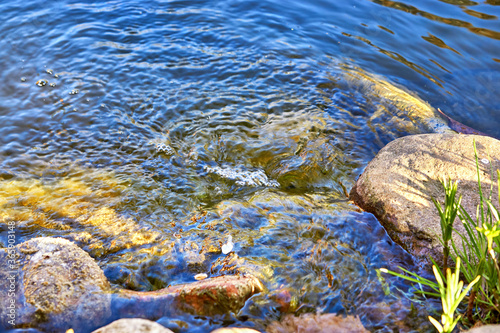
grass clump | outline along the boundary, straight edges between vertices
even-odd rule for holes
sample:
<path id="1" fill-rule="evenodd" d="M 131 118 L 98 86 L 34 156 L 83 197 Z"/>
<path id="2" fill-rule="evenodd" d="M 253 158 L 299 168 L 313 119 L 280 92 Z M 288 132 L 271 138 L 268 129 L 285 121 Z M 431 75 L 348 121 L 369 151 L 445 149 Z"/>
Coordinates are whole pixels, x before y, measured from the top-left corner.
<path id="1" fill-rule="evenodd" d="M 439 332 L 452 332 L 458 322 L 462 317 L 462 323 L 467 326 L 472 326 L 477 320 L 485 324 L 500 323 L 500 269 L 498 263 L 498 258 L 500 250 L 500 214 L 492 202 L 493 184 L 490 189 L 489 196 L 485 194 L 481 186 L 480 171 L 476 146 L 474 141 L 474 149 L 478 182 L 479 203 L 476 210 L 476 217 L 472 218 L 461 204 L 462 195 L 457 200 L 458 182 L 442 181 L 445 194 L 444 206 L 432 199 L 440 215 L 441 231 L 440 241 L 443 245 L 443 256 L 442 271 L 438 269 L 438 264 L 431 258 L 436 281 L 429 280 L 400 267 L 404 274 L 383 269 L 379 271 L 391 274 L 431 289 L 424 290 L 419 291 L 428 296 L 441 298 L 443 309 L 441 322 L 429 316 L 429 319 Z M 453 226 L 457 215 L 466 230 L 464 234 L 458 232 Z M 457 314 L 457 310 L 462 301 L 467 301 L 466 317 Z M 462 239 L 462 246 L 458 246 L 452 238 L 454 232 Z M 449 259 L 455 263 L 456 268 L 453 274 L 447 266 Z M 497 185 L 500 190 L 500 171 L 497 169 Z M 459 276 L 463 276 L 464 282 L 459 281 Z M 498 201 L 500 207 L 500 193 Z"/>

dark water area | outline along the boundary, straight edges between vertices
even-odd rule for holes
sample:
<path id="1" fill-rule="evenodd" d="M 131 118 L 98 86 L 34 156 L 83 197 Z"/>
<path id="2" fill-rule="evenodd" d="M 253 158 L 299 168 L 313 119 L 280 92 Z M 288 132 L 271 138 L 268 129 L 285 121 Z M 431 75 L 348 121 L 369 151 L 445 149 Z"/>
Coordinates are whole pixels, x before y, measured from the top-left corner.
<path id="1" fill-rule="evenodd" d="M 138 290 L 154 290 L 180 283 L 191 282 L 199 272 L 212 276 L 243 271 L 259 276 L 268 291 L 252 297 L 240 313 L 211 318 L 155 318 L 176 332 L 204 332 L 226 325 L 254 327 L 264 332 L 269 323 L 281 317 L 271 293 L 283 287 L 290 289 L 298 313 L 316 312 L 358 315 L 367 329 L 374 332 L 432 332 L 427 316 L 440 307 L 436 301 L 410 304 L 412 286 L 391 278 L 388 295 L 374 270 L 380 267 L 413 266 L 411 257 L 390 239 L 372 215 L 360 212 L 345 196 L 367 164 L 385 144 L 404 135 L 449 130 L 432 108 L 440 108 L 458 121 L 500 139 L 500 3 L 496 1 L 285 1 L 60 1 L 34 1 L 0 3 L 2 78 L 0 95 L 0 246 L 7 245 L 7 221 L 16 221 L 16 242 L 40 236 L 60 236 L 74 241 L 97 261 L 114 287 Z M 239 261 L 229 268 L 220 247 L 232 235 Z"/>

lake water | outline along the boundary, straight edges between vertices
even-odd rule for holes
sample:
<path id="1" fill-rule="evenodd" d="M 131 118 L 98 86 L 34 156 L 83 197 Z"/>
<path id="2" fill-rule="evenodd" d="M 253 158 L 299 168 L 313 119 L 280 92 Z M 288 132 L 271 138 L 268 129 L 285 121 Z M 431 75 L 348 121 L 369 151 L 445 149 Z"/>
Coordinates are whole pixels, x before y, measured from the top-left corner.
<path id="1" fill-rule="evenodd" d="M 210 318 L 157 318 L 159 322 L 177 332 L 204 332 L 226 325 L 254 327 L 262 331 L 281 316 L 271 294 L 280 289 L 289 289 L 298 313 L 317 312 L 358 315 L 371 332 L 433 331 L 425 318 L 440 306 L 437 302 L 410 304 L 411 286 L 392 278 L 388 296 L 374 270 L 380 267 L 413 266 L 411 257 L 393 243 L 371 214 L 361 213 L 344 196 L 369 161 L 388 142 L 404 135 L 446 130 L 442 120 L 430 115 L 433 107 L 478 130 L 500 138 L 500 2 L 451 0 L 397 1 L 270 1 L 266 0 L 174 1 L 31 1 L 0 3 L 2 79 L 0 94 L 0 246 L 7 246 L 7 221 L 15 221 L 17 242 L 40 236 L 59 236 L 72 240 L 94 257 L 116 289 L 153 290 L 190 281 L 200 272 L 211 276 L 246 271 L 260 277 L 268 291 L 250 299 L 240 313 Z M 239 261 L 228 266 L 220 249 L 231 234 Z"/>

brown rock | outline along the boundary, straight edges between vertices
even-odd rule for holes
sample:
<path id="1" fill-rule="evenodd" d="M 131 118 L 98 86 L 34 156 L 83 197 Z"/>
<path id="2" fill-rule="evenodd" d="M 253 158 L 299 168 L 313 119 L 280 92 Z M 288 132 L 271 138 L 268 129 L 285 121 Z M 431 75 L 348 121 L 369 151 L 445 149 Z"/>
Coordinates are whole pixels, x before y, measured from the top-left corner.
<path id="1" fill-rule="evenodd" d="M 368 333 L 360 321 L 358 317 L 348 316 L 345 317 L 334 314 L 312 314 L 308 313 L 297 317 L 293 315 L 287 315 L 279 322 L 272 323 L 267 329 L 267 333 Z"/>
<path id="2" fill-rule="evenodd" d="M 278 304 L 278 308 L 277 309 L 282 312 L 289 312 L 294 311 L 296 307 L 292 304 L 293 299 L 292 295 L 288 289 L 284 288 L 280 288 L 269 295 L 269 298 L 276 302 Z"/>
<path id="3" fill-rule="evenodd" d="M 127 290 L 122 290 L 116 302 L 121 307 L 118 311 L 122 316 L 127 315 L 136 315 L 143 312 L 144 308 L 157 309 L 149 313 L 149 317 L 157 318 L 169 314 L 172 308 L 198 315 L 213 315 L 239 311 L 243 306 L 246 300 L 254 294 L 262 291 L 263 287 L 258 279 L 250 275 L 243 275 L 239 276 L 231 275 L 226 275 L 207 279 L 191 283 L 173 286 L 160 290 L 148 292 L 138 292 Z"/>
<path id="4" fill-rule="evenodd" d="M 110 324 L 100 328 L 91 333 L 173 333 L 172 331 L 157 323 L 149 320 L 136 318 L 127 318 L 114 321 Z"/>
<path id="5" fill-rule="evenodd" d="M 8 271 L 4 269 L 0 270 L 0 298 L 3 303 L 0 308 L 0 315 L 2 327 L 35 327 L 49 331 L 63 331 L 72 327 L 87 327 L 94 328 L 104 324 L 106 319 L 110 314 L 110 295 L 102 292 L 109 288 L 109 284 L 101 269 L 89 255 L 71 242 L 60 238 L 44 238 L 33 239 L 18 245 L 10 249 L 0 249 L 0 267 L 9 267 Z M 10 318 L 7 314 L 7 302 L 15 300 L 16 310 L 14 325 L 8 322 Z M 7 278 L 14 276 L 15 291 L 12 295 L 7 285 Z M 16 257 L 16 268 L 10 267 L 12 257 Z"/>
<path id="6" fill-rule="evenodd" d="M 430 198 L 435 197 L 443 206 L 444 191 L 440 181 L 443 177 L 459 181 L 458 193 L 463 195 L 462 204 L 467 212 L 474 218 L 479 199 L 473 140 L 476 141 L 479 159 L 482 188 L 488 193 L 491 183 L 490 170 L 500 169 L 500 141 L 490 137 L 471 135 L 433 134 L 406 136 L 393 141 L 383 148 L 368 165 L 351 191 L 350 198 L 363 209 L 374 214 L 386 229 L 391 237 L 416 257 L 427 263 L 429 254 L 441 262 L 442 258 L 442 246 L 439 242 L 441 232 L 439 214 Z M 453 226 L 461 233 L 465 231 L 458 217 Z M 461 247 L 461 240 L 455 233 L 454 240 Z M 497 199 L 497 188 L 492 196 Z M 496 172 L 493 180 L 496 185 Z M 485 157 L 490 162 L 484 162 Z"/>

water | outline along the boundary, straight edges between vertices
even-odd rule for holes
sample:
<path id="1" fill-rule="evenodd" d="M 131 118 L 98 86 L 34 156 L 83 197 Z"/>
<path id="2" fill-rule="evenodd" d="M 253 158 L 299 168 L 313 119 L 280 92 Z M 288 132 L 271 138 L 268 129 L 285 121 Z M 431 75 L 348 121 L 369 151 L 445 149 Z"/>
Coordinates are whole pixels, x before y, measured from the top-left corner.
<path id="1" fill-rule="evenodd" d="M 196 274 L 216 275 L 246 270 L 260 277 L 269 292 L 253 297 L 239 314 L 213 318 L 162 318 L 158 321 L 180 332 L 206 331 L 223 325 L 252 326 L 262 330 L 280 315 L 272 298 L 273 291 L 288 287 L 300 313 L 318 311 L 358 315 L 370 331 L 429 331 L 427 303 L 412 310 L 407 297 L 411 287 L 395 280 L 387 296 L 374 268 L 403 266 L 411 268 L 411 258 L 392 242 L 371 215 L 359 212 L 344 197 L 366 165 L 385 144 L 403 135 L 447 130 L 428 106 L 439 107 L 458 121 L 500 138 L 500 3 L 492 0 L 483 2 L 426 0 L 417 3 L 388 1 L 230 1 L 135 1 L 81 2 L 65 1 L 4 2 L 0 5 L 3 67 L 0 93 L 0 217 L 3 222 L 16 221 L 18 242 L 39 236 L 61 236 L 72 240 L 94 257 L 115 287 L 147 291 L 194 280 Z M 220 247 L 231 236 L 239 259 L 235 268 L 227 269 Z M 7 228 L 1 227 L 0 242 L 6 246 Z"/>

